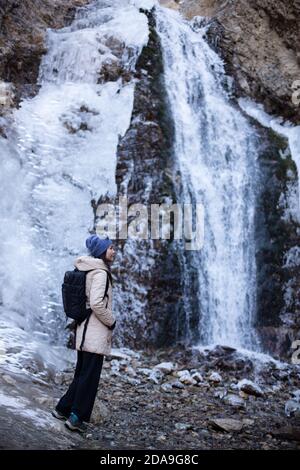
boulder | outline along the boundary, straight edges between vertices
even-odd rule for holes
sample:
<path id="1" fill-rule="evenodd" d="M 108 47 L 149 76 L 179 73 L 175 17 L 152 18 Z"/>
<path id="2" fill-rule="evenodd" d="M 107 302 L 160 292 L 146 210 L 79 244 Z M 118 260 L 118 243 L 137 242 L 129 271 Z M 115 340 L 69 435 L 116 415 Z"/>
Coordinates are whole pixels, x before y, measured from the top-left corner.
<path id="1" fill-rule="evenodd" d="M 225 403 L 227 403 L 232 406 L 238 408 L 245 408 L 246 404 L 243 398 L 237 395 L 233 394 L 228 394 L 223 399 Z"/>
<path id="2" fill-rule="evenodd" d="M 263 391 L 259 385 L 247 379 L 243 379 L 237 384 L 240 391 L 241 391 L 249 395 L 253 395 L 259 397 L 265 396 Z"/>
<path id="3" fill-rule="evenodd" d="M 294 400 L 288 400 L 285 404 L 285 413 L 287 417 L 295 416 L 300 417 L 300 404 L 298 401 Z"/>
<path id="4" fill-rule="evenodd" d="M 187 385 L 196 385 L 197 383 L 197 381 L 193 379 L 193 378 L 190 374 L 188 370 L 184 370 L 178 372 L 179 381 Z"/>
<path id="5" fill-rule="evenodd" d="M 102 402 L 100 400 L 96 400 L 93 409 L 90 421 L 91 424 L 97 424 L 102 422 L 109 417 L 109 410 L 107 406 Z"/>
<path id="6" fill-rule="evenodd" d="M 229 432 L 238 432 L 242 430 L 243 426 L 243 422 L 239 420 L 228 418 L 221 418 L 219 419 L 214 419 L 210 421 L 210 422 L 215 429 L 224 431 Z"/>
<path id="7" fill-rule="evenodd" d="M 201 376 L 200 372 L 195 372 L 191 374 L 191 376 L 197 383 L 202 382 L 203 382 L 203 379 L 204 381 L 202 374 Z"/>
<path id="8" fill-rule="evenodd" d="M 159 370 L 163 373 L 166 374 L 170 374 L 176 369 L 176 365 L 174 363 L 170 362 L 163 362 L 161 363 L 156 365 L 154 368 Z"/>
<path id="9" fill-rule="evenodd" d="M 208 378 L 208 381 L 214 383 L 214 384 L 218 384 L 222 382 L 222 378 L 220 374 L 217 372 L 212 372 Z"/>

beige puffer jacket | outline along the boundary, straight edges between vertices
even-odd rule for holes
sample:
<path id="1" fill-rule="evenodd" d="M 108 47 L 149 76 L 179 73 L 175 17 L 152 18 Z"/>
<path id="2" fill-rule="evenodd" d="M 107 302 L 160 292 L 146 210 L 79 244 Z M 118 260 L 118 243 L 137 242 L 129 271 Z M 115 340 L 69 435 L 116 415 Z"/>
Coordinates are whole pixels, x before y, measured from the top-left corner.
<path id="1" fill-rule="evenodd" d="M 96 258 L 89 256 L 82 256 L 77 258 L 74 264 L 80 271 L 85 271 L 94 270 L 86 273 L 86 284 L 87 308 L 91 308 L 92 312 L 88 324 L 84 343 L 82 351 L 90 352 L 105 355 L 110 355 L 111 351 L 111 347 L 112 331 L 107 326 L 111 326 L 115 321 L 112 311 L 112 287 L 110 281 L 106 299 L 102 300 L 105 292 L 108 267 L 102 259 Z M 85 322 L 82 322 L 76 329 L 76 350 L 80 350 L 80 348 Z"/>

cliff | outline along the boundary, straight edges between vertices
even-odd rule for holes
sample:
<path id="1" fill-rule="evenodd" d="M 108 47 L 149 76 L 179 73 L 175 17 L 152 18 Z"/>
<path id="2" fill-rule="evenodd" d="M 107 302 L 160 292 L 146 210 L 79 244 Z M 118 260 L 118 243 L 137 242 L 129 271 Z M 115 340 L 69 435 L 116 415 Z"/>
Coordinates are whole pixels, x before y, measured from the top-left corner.
<path id="1" fill-rule="evenodd" d="M 76 7 L 86 5 L 89 0 L 0 0 L 0 114 L 7 106 L 17 105 L 22 97 L 34 96 L 38 91 L 37 80 L 41 57 L 45 52 L 44 40 L 47 27 L 58 29 L 71 23 L 74 17 Z"/>
<path id="2" fill-rule="evenodd" d="M 300 0 L 226 0 L 188 0 L 174 1 L 162 0 L 162 4 L 178 9 L 189 19 L 199 15 L 206 17 L 209 21 L 209 28 L 207 34 L 209 41 L 223 58 L 225 62 L 228 74 L 235 78 L 236 96 L 249 96 L 256 101 L 263 103 L 267 111 L 284 117 L 296 123 L 300 123 L 300 109 L 298 96 L 300 73 Z"/>

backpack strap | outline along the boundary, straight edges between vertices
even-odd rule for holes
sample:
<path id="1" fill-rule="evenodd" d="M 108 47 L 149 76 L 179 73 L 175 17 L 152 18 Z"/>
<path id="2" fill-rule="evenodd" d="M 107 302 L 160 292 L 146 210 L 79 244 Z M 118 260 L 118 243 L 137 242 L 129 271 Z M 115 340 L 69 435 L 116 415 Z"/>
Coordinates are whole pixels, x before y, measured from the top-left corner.
<path id="1" fill-rule="evenodd" d="M 110 272 L 109 271 L 105 271 L 107 272 L 106 285 L 105 289 L 105 293 L 103 297 L 103 300 L 106 296 L 107 298 L 106 308 L 107 308 L 108 302 L 108 294 L 109 282 L 110 282 L 112 286 L 112 277 Z"/>
<path id="2" fill-rule="evenodd" d="M 80 350 L 82 351 L 83 346 L 85 339 L 87 328 L 91 314 L 92 314 L 92 310 L 91 309 L 87 309 L 88 315 L 85 321 L 85 323 L 83 332 L 82 339 L 80 346 Z"/>

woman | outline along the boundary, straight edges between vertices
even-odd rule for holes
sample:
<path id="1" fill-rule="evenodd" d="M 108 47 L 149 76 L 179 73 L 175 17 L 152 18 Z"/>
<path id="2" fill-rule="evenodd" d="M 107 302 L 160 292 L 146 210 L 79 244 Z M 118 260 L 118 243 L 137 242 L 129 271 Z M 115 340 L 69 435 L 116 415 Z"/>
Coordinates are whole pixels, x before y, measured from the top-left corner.
<path id="1" fill-rule="evenodd" d="M 115 327 L 116 321 L 112 311 L 112 288 L 110 266 L 115 256 L 115 249 L 110 238 L 101 239 L 96 235 L 92 235 L 86 241 L 86 245 L 89 251 L 89 256 L 82 256 L 76 259 L 74 266 L 81 271 L 86 271 L 86 283 L 87 309 L 92 309 L 91 317 L 76 327 L 76 340 L 77 362 L 73 380 L 64 396 L 59 401 L 56 407 L 52 412 L 53 416 L 61 420 L 66 420 L 65 425 L 72 431 L 84 432 L 87 428 L 84 422 L 89 422 L 94 404 L 103 363 L 103 358 L 111 353 L 111 343 L 112 331 Z M 107 297 L 105 294 L 108 282 Z"/>

